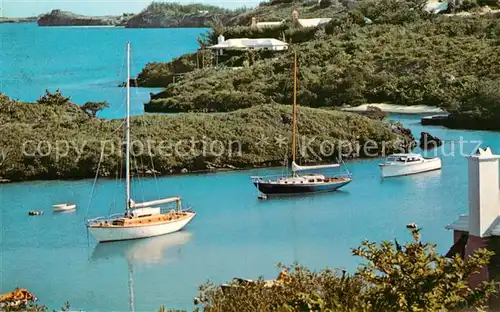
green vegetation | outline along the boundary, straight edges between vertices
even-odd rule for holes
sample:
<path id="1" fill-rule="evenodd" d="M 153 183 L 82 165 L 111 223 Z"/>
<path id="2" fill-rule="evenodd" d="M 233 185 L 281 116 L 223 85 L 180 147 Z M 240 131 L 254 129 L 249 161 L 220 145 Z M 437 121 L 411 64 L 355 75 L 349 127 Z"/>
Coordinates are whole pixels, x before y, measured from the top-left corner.
<path id="1" fill-rule="evenodd" d="M 175 3 L 165 2 L 152 2 L 142 11 L 148 13 L 165 15 L 174 16 L 183 16 L 187 14 L 196 14 L 200 11 L 208 11 L 212 13 L 224 14 L 232 12 L 230 10 L 215 6 L 198 3 L 186 4 Z"/>
<path id="2" fill-rule="evenodd" d="M 81 109 L 88 113 L 90 116 L 95 118 L 98 112 L 105 108 L 109 107 L 109 103 L 105 101 L 102 101 L 98 102 L 87 102 L 81 106 Z"/>
<path id="3" fill-rule="evenodd" d="M 326 5 L 326 3 L 318 5 L 318 1 L 291 0 L 281 0 L 277 1 L 274 0 L 261 2 L 259 6 L 253 9 L 242 12 L 235 17 L 231 19 L 227 26 L 250 26 L 252 18 L 253 17 L 262 22 L 289 20 L 290 21 L 293 9 L 297 9 L 299 12 L 299 18 L 331 17 L 344 9 L 343 5 Z"/>
<path id="4" fill-rule="evenodd" d="M 127 23 L 126 27 L 137 28 L 151 28 L 174 27 L 207 27 L 211 23 L 213 19 L 220 19 L 227 23 L 231 19 L 247 9 L 243 8 L 234 11 L 211 5 L 202 4 L 198 3 L 186 4 L 159 2 L 153 2 L 140 13 L 132 17 Z"/>
<path id="5" fill-rule="evenodd" d="M 289 146 L 276 147 L 275 137 L 289 137 L 291 106 L 277 105 L 263 105 L 224 114 L 209 114 L 194 113 L 171 116 L 157 115 L 145 115 L 132 118 L 132 152 L 134 156 L 132 169 L 137 174 L 158 171 L 162 174 L 222 168 L 246 168 L 282 165 Z M 5 156 L 0 164 L 0 176 L 13 181 L 39 179 L 72 179 L 95 177 L 102 152 L 103 159 L 99 169 L 99 175 L 113 177 L 120 174 L 122 162 L 121 152 L 123 127 L 122 120 L 104 120 L 92 117 L 80 107 L 72 103 L 59 92 L 53 93 L 48 92 L 36 103 L 15 102 L 4 95 L 0 95 L 0 155 Z M 370 140 L 381 143 L 369 153 L 376 153 L 406 150 L 412 138 L 410 134 L 399 128 L 355 114 L 331 110 L 317 110 L 309 108 L 300 108 L 299 131 L 306 139 L 299 140 L 299 146 L 305 141 L 310 147 L 300 160 L 302 163 L 332 161 L 340 154 L 354 148 L 355 152 L 350 157 L 362 157 L 369 156 L 364 150 L 356 151 L 355 141 L 361 145 Z M 329 156 L 322 156 L 320 143 L 325 140 L 335 143 Z M 267 144 L 260 144 L 260 137 L 268 137 Z M 339 140 L 346 141 L 341 146 Z M 384 147 L 383 142 L 389 142 Z"/>
<path id="6" fill-rule="evenodd" d="M 477 273 L 488 264 L 493 253 L 484 249 L 479 249 L 465 261 L 457 255 L 448 259 L 435 252 L 435 245 L 421 241 L 419 229 L 411 229 L 413 240 L 401 246 L 396 239 L 394 242 L 385 241 L 379 244 L 367 241 L 362 242 L 361 246 L 352 251 L 353 255 L 361 257 L 364 261 L 352 275 L 344 271 L 327 269 L 318 272 L 312 271 L 301 265 L 295 265 L 291 268 L 279 265 L 283 269 L 277 281 L 271 286 L 262 279 L 252 283 L 244 283 L 234 280 L 223 288 L 210 282 L 202 286 L 198 300 L 204 311 L 244 312 L 249 311 L 322 311 L 326 312 L 419 311 L 457 311 L 474 308 L 478 310 L 486 305 L 489 297 L 496 291 L 496 282 L 484 282 L 475 287 L 469 286 L 467 282 L 469 277 Z"/>
<path id="7" fill-rule="evenodd" d="M 157 87 L 159 86 L 164 87 L 178 79 L 182 78 L 179 74 L 187 73 L 199 69 L 205 68 L 209 65 L 213 64 L 214 60 L 214 54 L 210 51 L 201 51 L 197 53 L 186 54 L 180 57 L 174 59 L 170 62 L 151 62 L 146 65 L 144 69 L 140 72 L 135 80 L 132 84 L 143 87 Z"/>
<path id="8" fill-rule="evenodd" d="M 218 34 L 223 33 L 226 38 L 241 37 L 272 37 L 292 42 L 289 52 L 269 54 L 254 52 L 219 59 L 218 68 L 200 70 L 191 65 L 192 72 L 184 76 L 181 82 L 174 83 L 163 80 L 164 91 L 153 97 L 151 102 L 145 105 L 146 110 L 159 112 L 228 111 L 256 105 L 274 103 L 291 103 L 291 77 L 292 53 L 297 51 L 299 60 L 298 102 L 313 107 L 334 107 L 367 103 L 391 103 L 405 105 L 427 105 L 438 106 L 454 113 L 454 123 L 467 128 L 477 128 L 500 129 L 500 125 L 494 122 L 497 110 L 494 97 L 488 102 L 476 107 L 479 94 L 491 94 L 500 78 L 500 58 L 499 50 L 500 20 L 494 15 L 474 16 L 466 18 L 450 17 L 429 14 L 422 10 L 423 1 L 411 0 L 402 1 L 390 0 L 376 1 L 366 0 L 353 9 L 334 15 L 331 22 L 317 28 L 302 28 L 289 22 L 275 28 L 229 27 L 218 24 L 201 40 L 201 44 L 213 44 Z M 220 64 L 230 66 L 242 66 L 244 60 L 249 66 L 239 70 L 229 70 Z M 162 73 L 148 67 L 148 71 L 158 80 Z M 147 72 L 141 78 L 147 80 Z M 365 17 L 372 21 L 368 25 Z"/>

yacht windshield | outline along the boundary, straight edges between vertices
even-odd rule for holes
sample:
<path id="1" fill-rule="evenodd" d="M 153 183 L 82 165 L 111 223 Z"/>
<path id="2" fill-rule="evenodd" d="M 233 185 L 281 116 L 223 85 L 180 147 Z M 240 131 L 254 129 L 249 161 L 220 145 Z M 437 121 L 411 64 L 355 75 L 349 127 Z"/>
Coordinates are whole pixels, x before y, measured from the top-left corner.
<path id="1" fill-rule="evenodd" d="M 391 156 L 387 158 L 387 162 L 406 162 L 407 157 L 401 156 Z"/>

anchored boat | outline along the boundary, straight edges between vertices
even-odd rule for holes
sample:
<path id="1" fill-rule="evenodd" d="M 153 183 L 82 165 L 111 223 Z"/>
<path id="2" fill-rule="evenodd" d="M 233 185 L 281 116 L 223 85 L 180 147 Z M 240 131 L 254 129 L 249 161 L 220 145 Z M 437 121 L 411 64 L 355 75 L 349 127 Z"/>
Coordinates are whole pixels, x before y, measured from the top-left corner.
<path id="1" fill-rule="evenodd" d="M 298 174 L 298 172 L 331 168 L 339 168 L 340 164 L 331 164 L 312 166 L 299 166 L 296 162 L 297 138 L 297 105 L 296 98 L 297 62 L 297 57 L 295 53 L 294 58 L 294 87 L 292 117 L 292 172 L 291 176 L 271 177 L 255 176 L 251 177 L 252 181 L 255 186 L 263 195 L 259 195 L 259 198 L 266 198 L 267 196 L 284 195 L 293 195 L 334 191 L 348 184 L 352 181 L 352 176 L 348 171 L 346 175 L 328 176 L 321 174 Z"/>
<path id="2" fill-rule="evenodd" d="M 410 153 L 408 154 L 393 154 L 387 157 L 385 163 L 379 164 L 381 171 L 381 175 L 383 178 L 388 177 L 392 177 L 409 175 L 421 173 L 441 169 L 441 160 L 439 157 L 431 158 L 426 158 L 419 154 Z"/>
<path id="3" fill-rule="evenodd" d="M 52 206 L 54 212 L 70 211 L 76 209 L 76 205 L 74 204 L 70 204 L 64 203 L 66 204 L 56 204 Z"/>
<path id="4" fill-rule="evenodd" d="M 108 217 L 100 217 L 89 220 L 87 220 L 86 225 L 92 236 L 99 242 L 104 242 L 119 241 L 137 239 L 163 235 L 176 232 L 182 230 L 195 217 L 196 213 L 189 209 L 183 211 L 180 197 L 175 197 L 139 203 L 135 203 L 131 198 L 131 192 L 130 181 L 131 177 L 130 170 L 130 43 L 127 43 L 127 97 L 125 126 L 126 146 L 125 158 L 126 162 L 126 205 L 124 213 L 115 214 Z M 169 204 L 175 204 L 174 208 L 164 207 L 160 207 Z"/>

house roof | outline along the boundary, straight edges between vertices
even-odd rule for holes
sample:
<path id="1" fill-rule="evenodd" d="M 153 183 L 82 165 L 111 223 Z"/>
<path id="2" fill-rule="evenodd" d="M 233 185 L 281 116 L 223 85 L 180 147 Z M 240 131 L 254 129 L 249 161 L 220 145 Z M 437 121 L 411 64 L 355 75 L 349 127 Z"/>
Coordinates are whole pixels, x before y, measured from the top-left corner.
<path id="1" fill-rule="evenodd" d="M 465 214 L 460 214 L 459 219 L 448 225 L 445 228 L 449 230 L 454 230 L 458 231 L 469 232 L 469 216 Z M 493 223 L 491 227 L 487 230 L 486 236 L 500 236 L 500 215 Z"/>
<path id="2" fill-rule="evenodd" d="M 278 26 L 284 23 L 284 21 L 280 21 L 276 22 L 257 22 L 256 25 L 258 27 L 271 27 Z"/>
<path id="3" fill-rule="evenodd" d="M 298 19 L 299 24 L 303 27 L 314 27 L 318 26 L 322 24 L 325 24 L 331 21 L 333 19 L 331 18 L 312 18 L 310 19 Z"/>
<path id="4" fill-rule="evenodd" d="M 234 50 L 252 48 L 263 48 L 284 47 L 288 47 L 288 43 L 272 38 L 262 38 L 258 39 L 250 38 L 252 39 L 246 38 L 236 38 L 232 39 L 229 39 L 219 44 L 207 47 L 210 49 L 221 49 Z"/>
<path id="5" fill-rule="evenodd" d="M 436 14 L 447 10 L 448 8 L 448 3 L 446 2 L 439 2 L 429 1 L 424 8 L 427 12 Z"/>

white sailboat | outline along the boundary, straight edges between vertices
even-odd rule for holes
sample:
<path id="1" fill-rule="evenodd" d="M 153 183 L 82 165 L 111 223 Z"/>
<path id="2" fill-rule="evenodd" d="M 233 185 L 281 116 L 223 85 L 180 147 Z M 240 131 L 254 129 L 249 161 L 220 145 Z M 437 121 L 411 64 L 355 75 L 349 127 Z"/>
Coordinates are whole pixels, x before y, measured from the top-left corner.
<path id="1" fill-rule="evenodd" d="M 182 230 L 195 217 L 196 213 L 191 210 L 182 210 L 181 197 L 175 197 L 146 202 L 140 203 L 135 203 L 131 198 L 130 175 L 130 43 L 127 41 L 127 92 L 126 115 L 126 156 L 126 202 L 125 213 L 112 215 L 108 217 L 100 217 L 89 220 L 87 220 L 86 225 L 92 236 L 99 242 L 105 242 L 129 240 L 158 236 L 176 232 Z M 159 206 L 167 204 L 176 204 L 175 208 L 164 212 Z"/>

